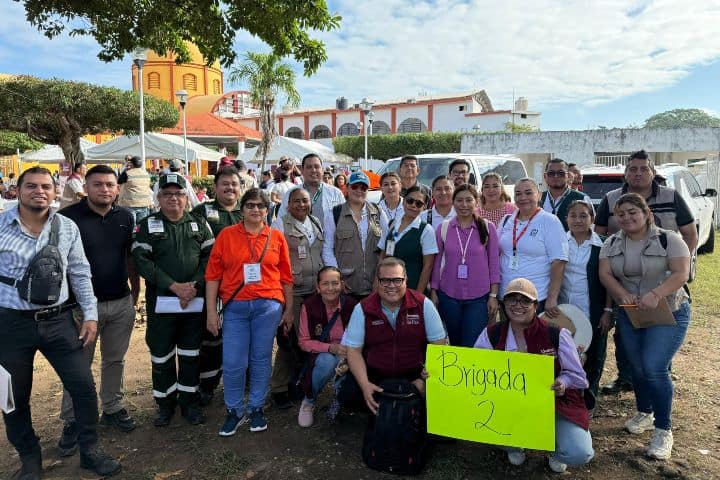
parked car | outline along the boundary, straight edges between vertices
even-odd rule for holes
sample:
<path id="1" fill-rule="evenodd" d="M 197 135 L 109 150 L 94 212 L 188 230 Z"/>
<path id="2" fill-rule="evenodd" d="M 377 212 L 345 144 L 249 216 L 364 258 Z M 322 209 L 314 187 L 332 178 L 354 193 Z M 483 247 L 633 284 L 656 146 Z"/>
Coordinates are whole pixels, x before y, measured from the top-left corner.
<path id="1" fill-rule="evenodd" d="M 496 172 L 501 175 L 506 191 L 512 199 L 514 192 L 513 186 L 518 180 L 528 175 L 524 163 L 519 158 L 506 155 L 489 155 L 454 153 L 440 153 L 438 154 L 427 154 L 417 155 L 419 168 L 418 182 L 430 186 L 435 178 L 441 175 L 448 175 L 450 164 L 457 159 L 466 159 L 470 164 L 470 183 L 477 186 L 484 174 L 491 172 Z M 400 157 L 387 160 L 387 162 L 376 172 L 379 176 L 388 171 L 399 171 Z M 379 202 L 381 195 L 380 190 L 368 192 L 368 200 L 372 202 Z"/>
<path id="2" fill-rule="evenodd" d="M 698 253 L 711 253 L 714 249 L 714 231 L 715 217 L 714 202 L 710 199 L 718 194 L 714 189 L 707 189 L 703 192 L 695 176 L 686 168 L 678 164 L 664 164 L 656 166 L 656 180 L 661 184 L 675 189 L 683 198 L 693 212 L 698 233 Z M 622 187 L 624 180 L 624 165 L 614 167 L 592 167 L 582 169 L 583 177 L 583 192 L 589 196 L 596 209 L 607 192 Z"/>

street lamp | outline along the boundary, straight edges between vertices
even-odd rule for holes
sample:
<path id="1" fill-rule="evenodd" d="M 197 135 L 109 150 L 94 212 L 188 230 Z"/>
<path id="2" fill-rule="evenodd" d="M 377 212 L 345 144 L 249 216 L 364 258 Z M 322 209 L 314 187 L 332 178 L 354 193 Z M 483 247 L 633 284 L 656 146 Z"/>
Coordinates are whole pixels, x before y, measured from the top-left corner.
<path id="1" fill-rule="evenodd" d="M 146 157 L 144 131 L 144 109 L 143 86 L 144 81 L 142 71 L 143 66 L 146 61 L 149 50 L 142 47 L 137 47 L 132 53 L 133 61 L 138 68 L 139 101 L 140 132 L 141 156 L 143 167 L 145 166 Z"/>
<path id="2" fill-rule="evenodd" d="M 374 116 L 370 117 L 372 107 L 374 102 L 366 97 L 361 100 L 360 107 L 366 117 L 368 117 L 368 122 L 371 126 Z M 368 138 L 367 130 L 365 130 L 364 148 L 365 156 L 365 170 L 369 169 L 368 168 L 367 144 Z"/>
<path id="3" fill-rule="evenodd" d="M 365 143 L 365 145 L 366 168 L 367 168 L 368 148 L 367 144 L 368 140 L 367 137 L 372 135 L 373 133 L 373 126 L 374 116 L 375 116 L 374 112 L 370 111 L 371 112 L 368 112 L 366 116 L 368 124 L 368 133 L 366 134 Z"/>
<path id="4" fill-rule="evenodd" d="M 188 98 L 188 94 L 186 90 L 178 90 L 175 94 L 179 104 L 180 104 L 182 110 L 183 130 L 184 158 L 185 170 L 187 175 L 191 174 L 190 173 L 188 160 L 187 139 L 186 116 L 185 108 Z M 200 175 L 199 170 L 196 162 L 196 173 L 198 176 Z"/>

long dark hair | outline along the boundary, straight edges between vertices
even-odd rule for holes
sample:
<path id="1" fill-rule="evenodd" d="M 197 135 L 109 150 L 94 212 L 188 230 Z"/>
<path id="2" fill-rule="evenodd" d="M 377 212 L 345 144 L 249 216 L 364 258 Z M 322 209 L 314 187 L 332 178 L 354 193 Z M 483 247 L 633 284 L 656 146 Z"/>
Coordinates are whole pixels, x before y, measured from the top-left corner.
<path id="1" fill-rule="evenodd" d="M 489 234 L 487 226 L 484 219 L 479 216 L 475 210 L 473 213 L 473 217 L 475 225 L 478 230 L 480 239 L 482 245 L 486 246 L 489 238 Z M 468 184 L 463 184 L 455 188 L 453 195 L 453 203 L 460 192 L 467 191 L 478 201 L 479 195 L 475 187 Z"/>

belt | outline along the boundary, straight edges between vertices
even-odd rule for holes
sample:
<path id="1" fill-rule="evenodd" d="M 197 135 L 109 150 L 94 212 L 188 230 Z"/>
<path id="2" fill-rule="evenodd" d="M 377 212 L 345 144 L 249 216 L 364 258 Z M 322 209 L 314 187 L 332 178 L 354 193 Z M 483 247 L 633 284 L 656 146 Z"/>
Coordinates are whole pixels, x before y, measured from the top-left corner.
<path id="1" fill-rule="evenodd" d="M 40 321 L 55 317 L 64 312 L 73 309 L 79 305 L 76 303 L 70 303 L 48 308 L 33 310 L 19 310 L 4 308 L 0 308 L 0 312 L 5 313 L 11 313 L 22 317 L 35 319 L 33 320 Z"/>

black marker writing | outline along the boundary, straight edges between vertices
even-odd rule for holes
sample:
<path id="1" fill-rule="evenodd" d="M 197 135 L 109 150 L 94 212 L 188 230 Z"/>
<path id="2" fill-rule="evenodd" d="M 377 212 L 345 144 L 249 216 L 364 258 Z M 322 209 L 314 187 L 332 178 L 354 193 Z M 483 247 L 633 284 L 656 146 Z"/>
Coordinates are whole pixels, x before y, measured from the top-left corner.
<path id="1" fill-rule="evenodd" d="M 488 425 L 492 419 L 494 414 L 495 409 L 494 402 L 490 400 L 484 400 L 477 404 L 478 408 L 487 412 L 487 417 L 484 422 L 479 421 L 475 423 L 475 428 L 479 430 L 482 429 L 486 429 L 495 433 L 498 435 L 507 436 L 511 436 L 511 433 L 505 433 L 499 432 L 494 429 Z M 485 408 L 489 406 L 489 409 Z"/>
<path id="2" fill-rule="evenodd" d="M 510 358 L 507 359 L 507 367 L 499 372 L 495 369 L 487 369 L 476 367 L 475 364 L 465 365 L 459 364 L 457 353 L 443 349 L 437 359 L 441 361 L 442 370 L 439 379 L 443 385 L 453 387 L 463 387 L 471 390 L 474 395 L 484 395 L 488 387 L 504 391 L 513 390 L 526 395 L 526 378 L 524 373 L 513 373 Z"/>

